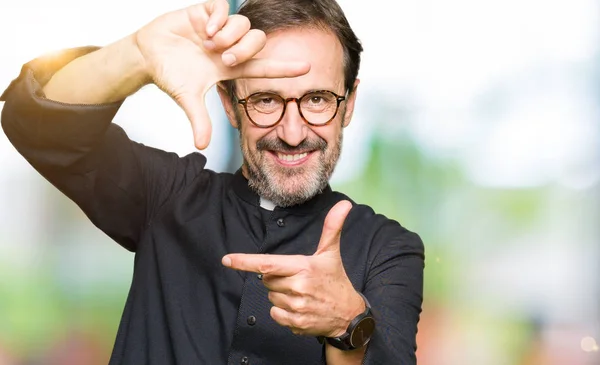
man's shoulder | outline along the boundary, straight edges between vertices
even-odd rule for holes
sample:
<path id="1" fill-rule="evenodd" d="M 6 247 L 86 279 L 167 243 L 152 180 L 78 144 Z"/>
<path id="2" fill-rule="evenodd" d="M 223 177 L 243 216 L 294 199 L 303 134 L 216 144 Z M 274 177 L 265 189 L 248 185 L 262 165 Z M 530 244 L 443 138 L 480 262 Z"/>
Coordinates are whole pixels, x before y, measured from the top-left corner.
<path id="1" fill-rule="evenodd" d="M 420 255 L 424 255 L 424 245 L 419 235 L 403 226 L 399 221 L 377 212 L 369 205 L 356 202 L 343 193 L 335 192 L 336 201 L 347 200 L 351 202 L 353 207 L 345 222 L 344 227 L 350 236 L 360 236 L 371 241 L 371 245 L 376 246 L 382 246 L 379 248 L 399 248 L 416 253 Z"/>
<path id="2" fill-rule="evenodd" d="M 234 175 L 233 173 L 225 171 L 217 171 L 208 166 L 207 165 L 207 157 L 202 153 L 196 151 L 180 156 L 173 152 L 169 152 L 158 150 L 172 157 L 172 162 L 173 166 L 179 166 L 180 169 L 187 170 L 187 173 L 190 173 L 201 176 L 203 180 L 207 180 L 217 184 L 230 184 Z"/>
<path id="3" fill-rule="evenodd" d="M 345 194 L 337 191 L 333 191 L 334 200 L 334 204 L 342 200 L 346 200 L 352 203 L 352 209 L 346 220 L 351 223 L 352 221 L 360 222 L 360 226 L 364 229 L 377 229 L 386 225 L 390 225 L 402 227 L 399 222 L 386 216 L 385 214 L 378 213 L 369 205 L 357 202 Z"/>

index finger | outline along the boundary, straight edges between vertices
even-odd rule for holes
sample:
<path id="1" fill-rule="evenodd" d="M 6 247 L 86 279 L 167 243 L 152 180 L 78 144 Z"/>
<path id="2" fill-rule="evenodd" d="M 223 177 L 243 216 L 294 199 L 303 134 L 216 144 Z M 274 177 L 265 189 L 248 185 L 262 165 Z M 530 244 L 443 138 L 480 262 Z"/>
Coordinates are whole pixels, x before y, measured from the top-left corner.
<path id="1" fill-rule="evenodd" d="M 307 257 L 299 255 L 290 256 L 286 255 L 249 254 L 228 254 L 222 258 L 222 264 L 227 267 L 237 270 L 280 276 L 292 276 L 298 273 L 304 269 L 303 263 Z"/>
<path id="2" fill-rule="evenodd" d="M 311 66 L 308 62 L 300 61 L 285 61 L 265 59 L 260 59 L 254 58 L 242 63 L 235 67 L 238 75 L 236 78 L 290 78 L 304 75 L 310 71 Z"/>

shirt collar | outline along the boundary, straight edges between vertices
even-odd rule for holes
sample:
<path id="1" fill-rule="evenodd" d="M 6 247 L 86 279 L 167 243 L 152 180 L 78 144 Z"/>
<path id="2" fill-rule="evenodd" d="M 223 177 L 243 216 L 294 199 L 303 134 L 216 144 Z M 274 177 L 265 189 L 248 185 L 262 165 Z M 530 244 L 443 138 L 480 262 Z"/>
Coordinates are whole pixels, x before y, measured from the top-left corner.
<path id="1" fill-rule="evenodd" d="M 264 209 L 271 211 L 272 211 L 275 209 L 276 205 L 271 201 L 260 197 L 260 206 Z"/>
<path id="2" fill-rule="evenodd" d="M 324 209 L 328 204 L 332 197 L 333 193 L 329 183 L 322 192 L 306 202 L 298 205 L 286 208 L 275 207 L 275 211 L 286 211 L 292 213 L 308 213 Z M 260 205 L 260 198 L 248 185 L 248 181 L 243 174 L 241 168 L 235 172 L 233 179 L 233 189 L 240 198 L 253 205 L 259 207 Z"/>

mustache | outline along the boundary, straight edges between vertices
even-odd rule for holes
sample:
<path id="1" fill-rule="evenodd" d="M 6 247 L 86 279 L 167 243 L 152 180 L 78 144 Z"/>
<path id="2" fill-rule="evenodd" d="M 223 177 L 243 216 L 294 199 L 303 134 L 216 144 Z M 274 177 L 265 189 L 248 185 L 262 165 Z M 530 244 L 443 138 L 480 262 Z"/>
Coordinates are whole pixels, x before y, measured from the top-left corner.
<path id="1" fill-rule="evenodd" d="M 318 150 L 319 151 L 324 151 L 327 146 L 327 142 L 322 138 L 318 137 L 310 139 L 306 139 L 296 146 L 292 146 L 288 144 L 284 141 L 279 138 L 270 138 L 264 137 L 257 141 L 256 146 L 257 150 L 262 151 L 269 150 L 293 154 L 293 153 Z"/>

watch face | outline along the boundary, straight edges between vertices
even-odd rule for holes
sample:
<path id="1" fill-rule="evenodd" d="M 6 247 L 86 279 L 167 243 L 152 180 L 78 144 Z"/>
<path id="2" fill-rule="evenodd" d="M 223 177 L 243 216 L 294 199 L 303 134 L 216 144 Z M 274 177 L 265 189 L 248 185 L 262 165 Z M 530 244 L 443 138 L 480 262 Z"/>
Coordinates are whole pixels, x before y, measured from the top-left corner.
<path id="1" fill-rule="evenodd" d="M 374 331 L 375 325 L 375 320 L 371 317 L 365 317 L 358 323 L 351 334 L 350 343 L 351 341 L 352 346 L 357 348 L 366 345 L 369 341 Z"/>

